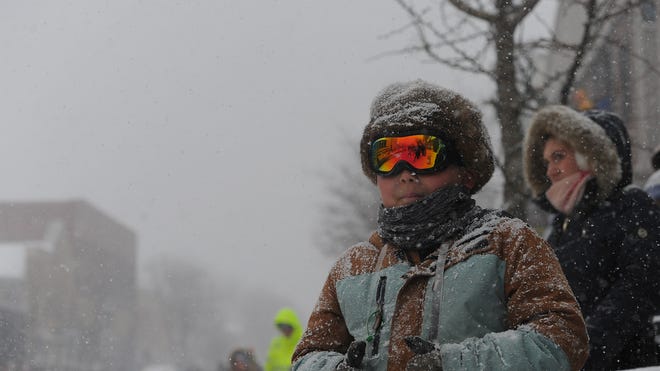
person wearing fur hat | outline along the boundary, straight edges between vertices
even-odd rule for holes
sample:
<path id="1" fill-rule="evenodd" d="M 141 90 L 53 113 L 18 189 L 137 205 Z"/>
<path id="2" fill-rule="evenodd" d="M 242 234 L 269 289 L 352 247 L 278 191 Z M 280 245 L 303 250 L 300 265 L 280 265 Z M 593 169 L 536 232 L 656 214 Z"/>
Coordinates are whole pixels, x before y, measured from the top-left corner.
<path id="1" fill-rule="evenodd" d="M 535 200 L 543 208 L 556 214 L 552 222 L 548 240 L 554 249 L 571 286 L 580 303 L 590 337 L 590 354 L 585 370 L 609 370 L 631 368 L 656 364 L 651 317 L 660 311 L 660 287 L 656 272 L 660 272 L 660 248 L 659 243 L 660 213 L 658 208 L 641 188 L 629 187 L 632 180 L 632 163 L 629 137 L 622 120 L 613 113 L 594 110 L 580 113 L 568 107 L 556 105 L 543 108 L 536 113 L 526 135 L 524 147 L 524 174 Z"/>
<path id="2" fill-rule="evenodd" d="M 656 204 L 660 206 L 660 144 L 655 149 L 653 155 L 651 159 L 651 163 L 655 171 L 649 178 L 646 182 L 644 186 L 644 190 L 655 200 Z"/>
<path id="3" fill-rule="evenodd" d="M 370 119 L 364 130 L 360 146 L 363 171 L 379 190 L 382 203 L 378 212 L 378 227 L 368 240 L 349 248 L 333 265 L 293 357 L 293 370 L 390 370 L 579 370 L 586 360 L 588 342 L 585 325 L 576 300 L 549 245 L 522 221 L 506 216 L 500 211 L 483 209 L 475 205 L 472 195 L 485 185 L 493 175 L 494 163 L 490 140 L 475 105 L 457 93 L 422 80 L 389 85 L 377 95 L 372 103 Z"/>

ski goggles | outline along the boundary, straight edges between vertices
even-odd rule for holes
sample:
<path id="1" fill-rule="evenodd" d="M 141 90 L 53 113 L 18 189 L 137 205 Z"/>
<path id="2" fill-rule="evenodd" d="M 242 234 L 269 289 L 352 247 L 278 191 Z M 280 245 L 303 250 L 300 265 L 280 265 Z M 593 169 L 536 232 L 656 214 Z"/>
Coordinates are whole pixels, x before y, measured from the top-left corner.
<path id="1" fill-rule="evenodd" d="M 425 134 L 418 134 L 399 137 L 382 137 L 372 142 L 370 150 L 370 163 L 372 168 L 376 174 L 385 176 L 394 175 L 405 169 L 421 174 L 428 174 L 443 170 L 453 162 L 451 158 L 448 143 L 437 136 Z"/>

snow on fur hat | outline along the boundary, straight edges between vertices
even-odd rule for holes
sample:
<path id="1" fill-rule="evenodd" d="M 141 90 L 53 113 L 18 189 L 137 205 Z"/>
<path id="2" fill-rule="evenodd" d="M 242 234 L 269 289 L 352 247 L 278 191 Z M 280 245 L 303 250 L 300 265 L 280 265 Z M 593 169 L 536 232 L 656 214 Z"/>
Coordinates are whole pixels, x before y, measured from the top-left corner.
<path id="1" fill-rule="evenodd" d="M 577 152 L 583 155 L 596 180 L 598 191 L 596 196 L 600 199 L 605 199 L 630 176 L 622 164 L 621 152 L 630 151 L 629 142 L 622 120 L 612 113 L 600 111 L 592 111 L 582 114 L 566 106 L 555 105 L 545 107 L 536 113 L 528 130 L 524 142 L 523 164 L 525 179 L 535 198 L 541 197 L 552 184 L 546 175 L 546 166 L 543 159 L 543 153 L 546 140 L 551 136 L 568 144 Z"/>
<path id="2" fill-rule="evenodd" d="M 360 145 L 360 149 L 363 172 L 372 182 L 376 182 L 376 175 L 370 165 L 369 154 L 372 141 L 384 136 L 393 136 L 424 131 L 436 133 L 446 140 L 450 141 L 465 166 L 475 178 L 475 187 L 471 190 L 474 194 L 489 181 L 494 171 L 494 162 L 490 139 L 481 119 L 481 113 L 474 104 L 462 96 L 452 91 L 421 80 L 409 82 L 392 84 L 383 89 L 374 99 L 371 108 L 369 123 L 365 126 Z"/>

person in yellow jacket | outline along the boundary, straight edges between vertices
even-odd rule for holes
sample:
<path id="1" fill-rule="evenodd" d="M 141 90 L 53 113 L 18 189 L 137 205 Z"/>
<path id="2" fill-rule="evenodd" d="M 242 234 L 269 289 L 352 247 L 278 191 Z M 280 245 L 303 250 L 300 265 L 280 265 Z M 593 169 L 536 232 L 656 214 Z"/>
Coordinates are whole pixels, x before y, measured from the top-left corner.
<path id="1" fill-rule="evenodd" d="M 273 338 L 270 344 L 266 362 L 264 367 L 265 371 L 286 371 L 290 370 L 292 356 L 295 348 L 302 335 L 302 327 L 295 311 L 290 308 L 285 307 L 278 311 L 274 319 L 274 324 L 281 334 Z"/>

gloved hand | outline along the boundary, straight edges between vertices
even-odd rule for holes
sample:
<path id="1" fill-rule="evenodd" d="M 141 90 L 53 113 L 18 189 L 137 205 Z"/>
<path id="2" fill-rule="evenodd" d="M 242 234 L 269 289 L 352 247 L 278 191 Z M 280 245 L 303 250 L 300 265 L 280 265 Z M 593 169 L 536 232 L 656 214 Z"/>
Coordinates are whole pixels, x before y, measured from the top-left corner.
<path id="1" fill-rule="evenodd" d="M 411 337 L 407 337 L 405 341 L 408 346 L 416 355 L 410 359 L 406 367 L 406 371 L 442 371 L 442 361 L 440 351 L 433 343 L 429 342 L 418 336 Z"/>
<path id="2" fill-rule="evenodd" d="M 337 371 L 356 371 L 361 369 L 360 366 L 365 353 L 366 347 L 366 341 L 353 341 L 349 346 L 344 359 L 336 368 Z"/>

